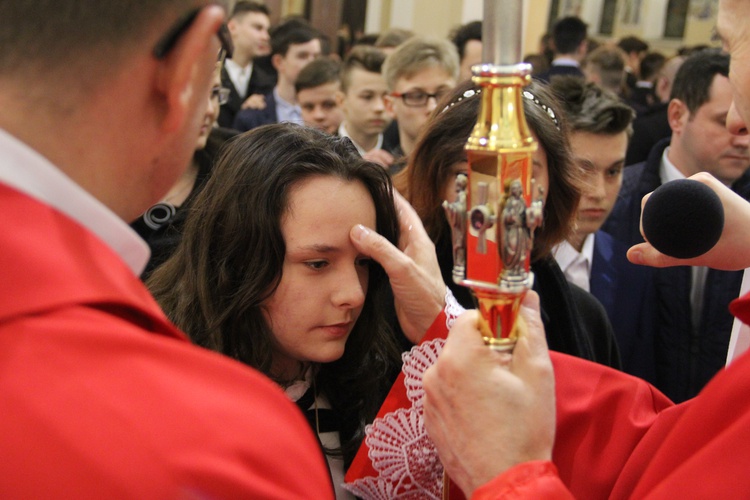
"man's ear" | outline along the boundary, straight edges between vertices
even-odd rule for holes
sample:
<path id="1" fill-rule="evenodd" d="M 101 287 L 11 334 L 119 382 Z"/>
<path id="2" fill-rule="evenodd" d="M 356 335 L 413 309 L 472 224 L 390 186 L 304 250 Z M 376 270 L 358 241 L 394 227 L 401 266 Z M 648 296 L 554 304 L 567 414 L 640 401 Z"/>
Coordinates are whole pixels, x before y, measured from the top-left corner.
<path id="1" fill-rule="evenodd" d="M 384 97 L 383 95 L 384 105 L 385 109 L 388 114 L 395 117 L 394 104 L 395 99 L 397 99 L 390 95 L 385 95 Z"/>
<path id="2" fill-rule="evenodd" d="M 281 66 L 283 63 L 283 56 L 280 54 L 276 54 L 272 55 L 271 60 L 272 65 L 277 72 L 280 71 Z"/>
<path id="3" fill-rule="evenodd" d="M 689 111 L 686 105 L 679 99 L 671 99 L 668 105 L 667 112 L 668 122 L 672 131 L 678 133 L 682 131 L 684 124 L 689 118 Z"/>
<path id="4" fill-rule="evenodd" d="M 218 54 L 219 44 L 217 33 L 224 19 L 224 10 L 220 7 L 215 5 L 203 8 L 189 27 L 179 38 L 174 46 L 164 58 L 157 61 L 156 80 L 155 87 L 165 104 L 162 127 L 165 131 L 175 131 L 180 129 L 191 114 L 192 108 L 196 103 L 207 100 L 208 90 Z"/>
<path id="5" fill-rule="evenodd" d="M 227 28 L 229 31 L 232 38 L 234 39 L 236 35 L 236 32 L 238 28 L 236 19 L 232 18 L 234 19 L 230 19 L 227 23 Z"/>
<path id="6" fill-rule="evenodd" d="M 335 95 L 336 102 L 338 107 L 341 108 L 342 112 L 346 113 L 345 98 L 346 97 L 343 91 L 339 90 L 338 90 Z"/>

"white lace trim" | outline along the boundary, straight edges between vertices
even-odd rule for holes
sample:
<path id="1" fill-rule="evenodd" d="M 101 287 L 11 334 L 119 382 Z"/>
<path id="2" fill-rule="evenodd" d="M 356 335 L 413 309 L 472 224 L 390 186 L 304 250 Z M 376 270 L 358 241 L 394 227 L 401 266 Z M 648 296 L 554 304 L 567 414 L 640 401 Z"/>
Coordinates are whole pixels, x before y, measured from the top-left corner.
<path id="1" fill-rule="evenodd" d="M 439 460 L 436 448 L 424 429 L 422 404 L 424 393 L 422 385 L 422 376 L 427 368 L 435 362 L 445 343 L 445 339 L 435 339 L 413 347 L 409 352 L 402 354 L 406 393 L 411 405 L 387 414 L 366 427 L 366 443 L 369 449 L 368 455 L 377 473 L 377 477 L 365 477 L 344 485 L 346 489 L 364 500 L 416 500 L 421 499 L 442 500 L 443 467 Z M 446 328 L 450 329 L 458 316 L 464 311 L 448 289 L 445 299 Z"/>
<path id="2" fill-rule="evenodd" d="M 446 288 L 445 302 L 446 304 L 444 310 L 446 317 L 446 326 L 449 331 L 452 328 L 454 323 L 458 316 L 464 313 L 466 309 L 458 303 L 454 296 L 449 288 Z"/>

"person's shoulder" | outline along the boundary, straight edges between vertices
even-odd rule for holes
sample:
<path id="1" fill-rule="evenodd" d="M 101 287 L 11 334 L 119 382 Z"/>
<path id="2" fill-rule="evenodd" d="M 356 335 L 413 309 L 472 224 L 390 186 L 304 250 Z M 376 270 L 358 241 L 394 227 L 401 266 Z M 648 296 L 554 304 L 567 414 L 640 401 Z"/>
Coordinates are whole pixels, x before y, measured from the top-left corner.
<path id="1" fill-rule="evenodd" d="M 594 360 L 599 363 L 619 369 L 622 366 L 611 322 L 604 306 L 594 295 L 572 283 L 569 283 L 569 292 L 581 319 L 583 328 L 591 344 L 594 354 Z"/>
<path id="2" fill-rule="evenodd" d="M 644 276 L 650 277 L 654 268 L 633 264 L 627 258 L 627 252 L 631 246 L 618 239 L 604 229 L 601 229 L 595 233 L 595 256 L 596 252 L 606 259 L 607 263 L 619 272 L 622 279 L 632 282 L 638 282 L 642 280 Z"/>
<path id="3" fill-rule="evenodd" d="M 581 313 L 585 317 L 606 317 L 606 312 L 598 299 L 594 295 L 575 284 L 568 282 L 570 294 L 573 300 Z"/>
<path id="4" fill-rule="evenodd" d="M 645 160 L 626 167 L 623 171 L 623 184 L 627 183 L 631 183 L 639 178 L 643 173 L 646 164 Z"/>
<path id="5" fill-rule="evenodd" d="M 253 69 L 249 83 L 249 87 L 250 93 L 260 93 L 265 94 L 272 91 L 277 82 L 277 75 L 262 64 L 255 62 L 253 66 Z"/>
<path id="6" fill-rule="evenodd" d="M 118 309 L 117 304 L 95 307 L 83 304 L 66 307 L 1 327 L 3 351 L 22 341 L 26 355 L 15 357 L 14 377 L 5 377 L 0 383 L 3 395 L 18 388 L 23 379 L 43 388 L 47 400 L 65 402 L 44 408 L 32 402 L 39 395 L 32 391 L 22 391 L 13 403 L 14 413 L 0 418 L 9 427 L 20 421 L 33 422 L 34 433 L 25 437 L 27 447 L 49 450 L 49 459 L 39 455 L 37 465 L 54 477 L 65 477 L 66 488 L 105 497 L 115 483 L 136 497 L 155 490 L 165 497 L 179 496 L 180 488 L 201 492 L 201 496 L 224 498 L 274 492 L 278 498 L 301 495 L 311 487 L 308 479 L 297 479 L 287 463 L 301 461 L 314 471 L 310 480 L 325 491 L 328 481 L 319 451 L 308 425 L 279 388 L 264 376 L 234 361 L 181 340 L 150 331 L 148 317 L 139 315 L 138 308 Z M 30 473 L 11 447 L 5 449 L 6 465 L 0 465 L 0 473 L 26 475 Z M 80 455 L 71 452 L 66 439 L 87 453 Z M 51 486 L 42 479 L 28 491 Z M 54 363 L 44 359 L 43 352 L 54 352 Z M 138 486 L 139 478 L 149 478 L 148 485 Z"/>

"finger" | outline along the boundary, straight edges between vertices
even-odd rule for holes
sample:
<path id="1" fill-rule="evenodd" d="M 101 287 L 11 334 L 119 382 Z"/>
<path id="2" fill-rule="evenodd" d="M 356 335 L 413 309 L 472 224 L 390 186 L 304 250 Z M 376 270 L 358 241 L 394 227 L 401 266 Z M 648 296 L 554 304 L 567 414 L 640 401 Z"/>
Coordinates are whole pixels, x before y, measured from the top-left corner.
<path id="1" fill-rule="evenodd" d="M 548 349 L 543 323 L 541 319 L 540 306 L 540 302 L 538 294 L 533 291 L 529 291 L 524 298 L 520 310 L 520 318 L 524 324 L 524 332 L 523 337 L 525 340 L 523 347 L 527 351 L 530 356 L 547 355 Z"/>
<path id="2" fill-rule="evenodd" d="M 639 231 L 642 237 L 643 237 L 645 241 L 646 239 L 643 228 L 642 217 L 645 205 L 652 193 L 648 193 L 642 198 L 641 203 L 641 216 L 639 220 Z"/>
<path id="3" fill-rule="evenodd" d="M 485 346 L 479 327 L 480 316 L 478 311 L 474 310 L 469 310 L 459 315 L 449 333 L 446 345 L 451 344 L 459 344 L 471 347 L 474 346 Z"/>
<path id="4" fill-rule="evenodd" d="M 420 218 L 416 211 L 412 206 L 401 194 L 394 190 L 394 200 L 398 215 L 401 232 L 404 242 L 408 242 L 411 237 L 411 233 L 427 236 L 427 234 Z M 404 248 L 400 240 L 400 245 L 402 249 Z"/>
<path id="5" fill-rule="evenodd" d="M 378 262 L 390 277 L 397 275 L 398 271 L 404 267 L 407 263 L 408 258 L 385 238 L 374 231 L 360 224 L 353 227 L 350 232 L 350 238 L 355 247 L 359 251 L 372 258 Z"/>
<path id="6" fill-rule="evenodd" d="M 631 263 L 641 265 L 655 267 L 659 268 L 680 265 L 690 265 L 691 259 L 677 259 L 666 255 L 658 251 L 649 243 L 641 243 L 631 247 L 627 253 L 627 258 Z"/>
<path id="7" fill-rule="evenodd" d="M 520 335 L 513 353 L 513 366 L 512 371 L 516 372 L 520 370 L 524 370 L 530 366 L 537 366 L 547 364 L 549 360 L 549 354 L 544 327 L 541 319 L 538 295 L 534 291 L 529 291 L 523 301 L 520 311 L 519 321 L 523 322 L 523 333 Z"/>

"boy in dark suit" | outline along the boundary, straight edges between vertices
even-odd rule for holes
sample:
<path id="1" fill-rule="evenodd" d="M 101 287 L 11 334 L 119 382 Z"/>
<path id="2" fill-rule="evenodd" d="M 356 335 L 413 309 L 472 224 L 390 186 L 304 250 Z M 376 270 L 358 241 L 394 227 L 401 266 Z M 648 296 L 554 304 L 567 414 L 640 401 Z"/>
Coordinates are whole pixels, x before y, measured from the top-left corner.
<path id="1" fill-rule="evenodd" d="M 240 0 L 235 4 L 227 25 L 233 44 L 233 57 L 227 59 L 221 73 L 221 84 L 230 90 L 228 101 L 221 107 L 218 123 L 220 127 L 231 128 L 238 112 L 254 100 L 262 101 L 262 95 L 271 91 L 276 83 L 276 75 L 261 65 L 253 63 L 256 58 L 270 55 L 269 10 L 265 5 L 247 0 Z"/>
<path id="2" fill-rule="evenodd" d="M 632 133 L 633 110 L 613 93 L 574 77 L 562 77 L 552 80 L 551 87 L 560 96 L 570 127 L 570 137 L 573 160 L 583 173 L 584 183 L 577 215 L 576 227 L 567 240 L 555 248 L 554 255 L 568 280 L 589 291 L 603 304 L 615 331 L 624 371 L 651 381 L 655 380 L 654 353 L 655 315 L 651 269 L 630 264 L 626 258 L 627 246 L 600 230 L 616 202 L 622 181 L 628 139 Z"/>

